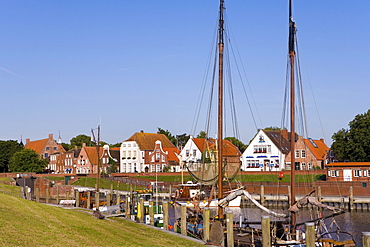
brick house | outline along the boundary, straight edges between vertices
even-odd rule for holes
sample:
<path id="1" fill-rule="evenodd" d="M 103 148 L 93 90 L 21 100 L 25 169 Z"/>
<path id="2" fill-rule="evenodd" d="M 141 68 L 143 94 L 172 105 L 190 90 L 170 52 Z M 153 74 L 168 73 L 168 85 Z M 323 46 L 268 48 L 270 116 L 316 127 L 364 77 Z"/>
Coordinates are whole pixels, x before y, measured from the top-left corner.
<path id="1" fill-rule="evenodd" d="M 366 182 L 370 182 L 370 162 L 333 162 L 326 165 L 327 173 L 327 181 L 353 181 Z"/>
<path id="2" fill-rule="evenodd" d="M 49 137 L 46 139 L 32 141 L 31 142 L 29 138 L 26 139 L 25 149 L 26 148 L 33 150 L 37 153 L 43 158 L 49 158 L 50 155 L 57 152 L 64 152 L 65 150 L 62 146 L 57 144 L 53 138 L 53 134 L 49 134 Z"/>
<path id="3" fill-rule="evenodd" d="M 123 173 L 127 172 L 128 173 L 141 172 L 150 171 L 154 167 L 149 165 L 151 161 L 150 154 L 155 150 L 156 146 L 156 141 L 160 141 L 162 150 L 166 148 L 176 148 L 169 140 L 165 135 L 158 133 L 145 133 L 142 131 L 136 133 L 122 143 L 120 149 L 121 156 L 120 165 L 120 172 Z M 170 164 L 168 158 L 166 158 L 164 163 L 162 162 L 159 168 L 160 171 L 162 171 L 163 167 Z M 161 154 L 164 155 L 164 153 Z M 157 169 L 158 172 L 158 166 Z"/>
<path id="4" fill-rule="evenodd" d="M 76 173 L 77 161 L 77 159 L 81 149 L 76 148 L 75 149 L 64 152 L 60 152 L 52 154 L 51 153 L 48 168 L 49 172 L 54 173 Z"/>
<path id="5" fill-rule="evenodd" d="M 179 154 L 180 152 L 177 148 L 173 147 L 174 148 L 162 148 L 162 143 L 160 140 L 156 140 L 154 150 L 151 152 L 149 152 L 148 159 L 148 164 L 144 167 L 145 172 L 158 172 L 163 171 L 163 170 L 166 166 L 169 167 L 169 171 L 172 172 L 170 171 L 176 172 L 178 169 L 175 168 L 179 166 L 179 160 L 176 154 Z"/>
<path id="6" fill-rule="evenodd" d="M 98 158 L 99 156 L 101 160 L 101 164 L 100 171 L 101 173 L 107 172 L 107 168 L 109 161 L 109 155 L 106 147 L 99 147 L 99 154 L 97 147 L 87 147 L 85 143 L 83 143 L 81 150 L 77 158 L 76 167 L 76 174 L 90 174 L 97 173 L 98 169 Z M 109 146 L 106 145 L 108 149 L 109 150 Z"/>
<path id="7" fill-rule="evenodd" d="M 203 160 L 215 161 L 217 156 L 217 140 L 212 138 L 204 139 L 206 138 L 194 138 L 191 135 L 189 139 L 180 153 L 181 164 L 187 164 L 189 170 L 194 171 L 198 169 L 198 164 L 203 163 Z M 242 154 L 237 147 L 227 140 L 222 140 L 223 147 L 222 151 L 223 153 L 223 157 L 227 163 L 240 163 L 240 158 Z"/>

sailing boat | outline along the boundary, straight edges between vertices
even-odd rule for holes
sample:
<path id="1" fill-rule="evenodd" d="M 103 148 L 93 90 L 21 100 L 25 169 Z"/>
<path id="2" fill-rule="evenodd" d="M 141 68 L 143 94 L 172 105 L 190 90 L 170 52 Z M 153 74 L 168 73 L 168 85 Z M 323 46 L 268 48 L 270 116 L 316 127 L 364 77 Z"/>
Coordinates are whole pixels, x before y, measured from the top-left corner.
<path id="1" fill-rule="evenodd" d="M 199 206 L 218 206 L 218 201 L 224 197 L 224 191 L 223 186 L 225 181 L 232 179 L 240 169 L 241 164 L 240 159 L 241 153 L 238 148 L 229 141 L 223 140 L 224 92 L 224 54 L 225 50 L 224 45 L 225 34 L 224 21 L 224 0 L 220 0 L 219 11 L 218 29 L 217 34 L 217 53 L 215 59 L 218 63 L 215 67 L 218 67 L 217 84 L 218 93 L 217 96 L 217 138 L 195 138 L 191 137 L 183 150 L 187 150 L 187 153 L 182 156 L 185 158 L 191 156 L 193 157 L 184 164 L 190 173 L 197 182 L 197 184 L 189 183 L 184 183 L 180 185 L 177 191 L 176 199 L 180 199 L 184 197 L 188 201 L 187 205 L 195 206 L 189 199 L 196 199 Z M 230 206 L 240 206 L 240 197 L 230 203 Z M 222 208 L 219 208 L 218 216 L 222 218 L 223 216 Z M 189 152 L 195 150 L 195 147 L 199 152 L 199 157 L 195 154 Z M 209 126 L 209 122 L 205 125 Z"/>

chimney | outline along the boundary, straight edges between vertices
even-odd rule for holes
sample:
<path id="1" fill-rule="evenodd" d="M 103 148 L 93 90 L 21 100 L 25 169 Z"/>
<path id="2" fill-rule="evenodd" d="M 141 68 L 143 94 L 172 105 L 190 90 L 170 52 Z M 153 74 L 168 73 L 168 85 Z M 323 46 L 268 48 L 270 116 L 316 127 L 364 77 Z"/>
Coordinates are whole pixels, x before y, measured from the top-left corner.
<path id="1" fill-rule="evenodd" d="M 53 140 L 53 134 L 49 134 L 49 139 L 52 140 Z"/>
<path id="2" fill-rule="evenodd" d="M 86 143 L 83 143 L 82 146 L 82 148 L 86 148 Z"/>
<path id="3" fill-rule="evenodd" d="M 288 134 L 288 130 L 287 129 L 284 129 L 280 130 L 281 135 L 287 140 L 289 140 Z"/>
<path id="4" fill-rule="evenodd" d="M 26 144 L 30 142 L 30 138 L 27 138 L 26 140 Z"/>
<path id="5" fill-rule="evenodd" d="M 144 130 L 140 130 L 140 133 L 144 133 Z"/>

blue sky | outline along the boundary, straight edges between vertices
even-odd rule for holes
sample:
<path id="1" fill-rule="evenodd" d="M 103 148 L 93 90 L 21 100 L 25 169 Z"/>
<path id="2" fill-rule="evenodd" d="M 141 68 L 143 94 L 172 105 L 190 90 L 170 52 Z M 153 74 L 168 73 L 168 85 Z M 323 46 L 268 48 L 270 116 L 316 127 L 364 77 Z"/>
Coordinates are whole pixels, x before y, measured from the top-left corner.
<path id="1" fill-rule="evenodd" d="M 137 131 L 156 132 L 158 127 L 167 129 L 174 134 L 198 134 L 205 124 L 199 123 L 199 128 L 192 133 L 193 120 L 217 20 L 218 0 L 198 0 L 178 1 L 174 0 L 96 1 L 29 1 L 5 0 L 0 2 L 0 81 L 1 87 L 0 140 L 27 138 L 33 140 L 46 138 L 50 132 L 57 136 L 60 130 L 64 143 L 80 134 L 87 134 L 101 122 L 103 140 L 109 143 L 122 142 Z M 308 119 L 309 136 L 315 139 L 324 138 L 330 146 L 332 134 L 342 128 L 346 128 L 355 115 L 363 113 L 370 108 L 370 31 L 370 0 L 333 0 L 311 1 L 295 0 L 294 5 L 294 15 L 298 30 L 298 40 Z M 287 57 L 287 37 L 288 33 L 287 0 L 228 0 L 226 4 L 226 16 L 237 48 L 246 72 L 250 88 L 262 123 L 257 127 L 280 126 Z M 256 132 L 246 100 L 239 100 L 237 107 L 240 139 L 247 144 Z M 320 123 L 313 98 L 315 99 L 320 118 Z"/>

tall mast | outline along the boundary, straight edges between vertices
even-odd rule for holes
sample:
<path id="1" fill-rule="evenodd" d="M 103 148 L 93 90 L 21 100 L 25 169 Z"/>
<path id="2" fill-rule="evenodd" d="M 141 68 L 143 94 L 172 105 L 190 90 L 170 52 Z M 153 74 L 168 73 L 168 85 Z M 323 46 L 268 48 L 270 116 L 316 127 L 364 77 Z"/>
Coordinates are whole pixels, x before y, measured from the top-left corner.
<path id="1" fill-rule="evenodd" d="M 294 50 L 295 44 L 295 38 L 296 28 L 294 20 L 293 22 L 292 9 L 292 0 L 289 0 L 289 45 L 288 43 L 289 48 L 290 70 L 290 128 L 291 156 L 291 179 L 290 183 L 291 191 L 291 204 L 295 204 L 295 82 L 294 78 L 295 48 Z M 296 216 L 294 212 L 292 212 L 291 223 L 291 231 L 295 233 Z"/>
<path id="2" fill-rule="evenodd" d="M 217 151 L 218 157 L 217 156 L 218 176 L 218 199 L 220 200 L 223 196 L 223 164 L 222 151 L 223 129 L 223 63 L 224 41 L 224 21 L 223 17 L 224 5 L 224 0 L 220 0 L 219 15 L 218 41 L 219 61 L 219 66 L 218 89 L 218 135 L 217 139 L 218 139 Z M 218 216 L 223 219 L 223 208 L 219 206 L 218 211 Z"/>

